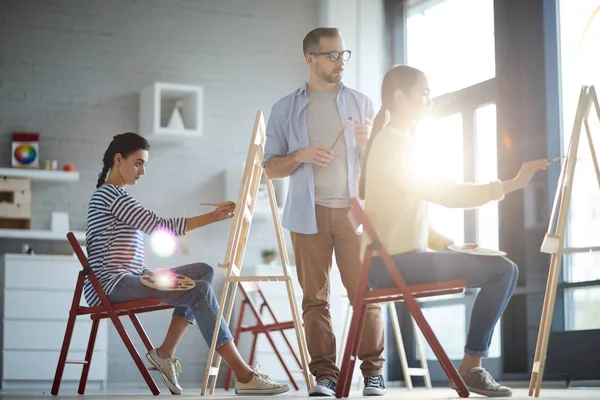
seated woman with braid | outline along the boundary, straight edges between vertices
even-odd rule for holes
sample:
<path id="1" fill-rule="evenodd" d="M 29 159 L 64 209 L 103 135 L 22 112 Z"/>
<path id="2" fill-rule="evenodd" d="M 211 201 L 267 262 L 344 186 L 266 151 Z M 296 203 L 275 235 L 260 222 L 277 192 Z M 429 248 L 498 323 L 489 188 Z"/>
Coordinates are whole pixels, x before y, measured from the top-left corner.
<path id="1" fill-rule="evenodd" d="M 216 324 L 220 324 L 216 351 L 232 369 L 236 378 L 236 395 L 275 395 L 289 391 L 288 385 L 275 382 L 266 375 L 248 366 L 243 360 L 233 342 L 233 337 L 223 319 L 217 321 L 219 306 L 211 286 L 214 273 L 212 266 L 199 262 L 181 266 L 170 270 L 175 274 L 183 275 L 195 281 L 195 288 L 183 291 L 164 291 L 146 286 L 140 281 L 141 274 L 153 275 L 144 262 L 143 233 L 151 234 L 158 229 L 166 229 L 175 235 L 180 236 L 191 230 L 232 217 L 236 205 L 231 202 L 224 203 L 209 213 L 189 218 L 162 218 L 142 206 L 125 191 L 126 185 L 135 185 L 144 174 L 149 154 L 149 144 L 144 138 L 134 133 L 123 133 L 114 137 L 103 157 L 103 168 L 98 180 L 97 187 L 89 203 L 86 231 L 86 242 L 90 265 L 111 302 L 121 302 L 139 300 L 147 298 L 159 298 L 162 303 L 175 306 L 173 317 L 162 345 L 149 351 L 146 356 L 149 361 L 159 372 L 172 394 L 182 394 L 182 389 L 178 382 L 181 366 L 175 355 L 176 348 L 188 326 L 196 322 L 206 343 L 211 345 Z M 90 281 L 86 279 L 84 293 L 86 300 L 90 306 L 100 305 L 100 301 Z"/>

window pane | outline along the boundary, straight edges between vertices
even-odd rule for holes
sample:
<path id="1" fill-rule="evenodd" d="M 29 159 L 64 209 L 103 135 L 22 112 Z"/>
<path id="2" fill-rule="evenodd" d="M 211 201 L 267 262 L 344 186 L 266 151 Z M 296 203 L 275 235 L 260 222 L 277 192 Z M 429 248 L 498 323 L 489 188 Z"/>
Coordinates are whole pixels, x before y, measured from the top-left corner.
<path id="1" fill-rule="evenodd" d="M 600 0 L 588 0 L 568 1 L 563 0 L 559 3 L 562 95 L 563 131 L 563 153 L 566 153 L 570 142 L 581 84 L 600 84 L 600 60 L 597 49 L 600 38 L 600 14 L 593 14 L 600 6 Z M 585 131 L 582 131 L 574 177 L 567 229 L 567 246 L 579 247 L 600 246 L 600 194 Z M 565 281 L 578 282 L 600 279 L 599 257 L 597 253 L 583 253 L 565 256 L 564 271 Z M 595 139 L 600 132 L 600 124 L 593 113 L 589 125 Z M 574 296 L 566 296 L 566 310 L 577 308 L 571 301 L 576 301 Z M 595 142 L 596 153 L 600 147 L 600 143 Z"/>
<path id="2" fill-rule="evenodd" d="M 565 264 L 568 266 L 565 270 L 565 281 L 570 282 L 580 282 L 591 281 L 600 279 L 600 253 L 596 252 L 591 253 L 580 253 L 569 255 L 564 258 L 569 260 Z M 599 242 L 600 241 L 600 237 L 597 237 Z"/>
<path id="3" fill-rule="evenodd" d="M 495 327 L 494 331 L 490 345 L 488 358 L 497 358 L 501 357 L 502 352 L 501 351 L 501 342 L 502 344 L 501 335 L 501 321 L 498 321 Z"/>
<path id="4" fill-rule="evenodd" d="M 455 91 L 495 77 L 495 52 L 493 0 L 445 0 L 426 7 L 417 5 L 408 10 L 407 23 L 407 63 L 424 71 L 428 77 L 433 96 Z"/>
<path id="5" fill-rule="evenodd" d="M 565 299 L 569 306 L 566 310 L 565 327 L 566 330 L 577 330 L 600 329 L 600 286 L 570 289 L 565 292 Z"/>
<path id="6" fill-rule="evenodd" d="M 427 321 L 440 342 L 441 345 L 450 359 L 462 359 L 464 352 L 464 348 L 466 341 L 466 329 L 465 308 L 465 304 L 456 304 L 443 306 L 427 307 L 422 308 L 423 313 Z M 420 331 L 419 332 L 421 343 L 426 347 L 426 358 L 429 360 L 437 360 L 433 352 Z M 418 358 L 418 353 L 415 351 L 415 358 Z"/>
<path id="7" fill-rule="evenodd" d="M 497 139 L 496 104 L 490 104 L 479 108 L 475 111 L 475 180 L 479 183 L 483 183 L 498 179 L 497 166 Z M 484 248 L 498 249 L 499 241 L 498 202 L 491 202 L 477 209 L 477 243 Z"/>
<path id="8" fill-rule="evenodd" d="M 431 174 L 442 174 L 461 183 L 464 179 L 463 164 L 463 120 L 461 114 L 454 114 L 441 118 L 427 121 L 417 128 L 416 140 L 417 144 L 417 159 L 420 164 L 419 168 L 427 168 Z M 439 232 L 459 243 L 464 242 L 464 213 L 462 209 L 450 209 L 434 204 L 429 204 L 429 219 L 431 226 Z"/>

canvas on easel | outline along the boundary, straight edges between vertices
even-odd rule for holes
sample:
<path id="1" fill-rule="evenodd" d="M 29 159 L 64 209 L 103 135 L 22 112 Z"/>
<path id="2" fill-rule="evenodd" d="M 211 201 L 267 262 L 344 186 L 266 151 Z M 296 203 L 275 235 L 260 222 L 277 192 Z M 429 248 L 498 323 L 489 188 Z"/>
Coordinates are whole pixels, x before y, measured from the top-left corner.
<path id="1" fill-rule="evenodd" d="M 259 110 L 256 116 L 251 140 L 240 185 L 235 211 L 224 261 L 219 267 L 225 270 L 224 288 L 222 293 L 217 321 L 223 318 L 229 325 L 237 289 L 238 283 L 243 282 L 280 281 L 286 284 L 291 314 L 297 339 L 303 373 L 309 390 L 313 385 L 313 381 L 308 369 L 308 354 L 303 327 L 299 312 L 289 264 L 273 183 L 270 179 L 266 179 L 266 184 L 282 266 L 282 275 L 266 276 L 241 276 L 244 255 L 248 239 L 263 171 L 262 165 L 266 140 L 266 128 L 262 111 Z M 214 393 L 221 361 L 221 357 L 216 353 L 216 345 L 220 324 L 216 323 L 213 338 L 209 351 L 206 370 L 200 395 L 205 395 L 206 390 L 210 384 L 210 394 Z M 249 305 L 256 319 L 261 319 L 258 308 L 248 296 Z M 276 351 L 276 345 L 267 331 L 266 337 Z"/>
<path id="2" fill-rule="evenodd" d="M 582 247 L 565 247 L 565 234 L 575 171 L 582 128 L 584 128 L 588 142 L 599 191 L 600 189 L 600 170 L 588 120 L 592 107 L 595 111 L 596 117 L 600 119 L 600 107 L 594 86 L 583 86 L 580 95 L 573 130 L 565 160 L 562 167 L 554 199 L 548 230 L 541 247 L 542 252 L 551 254 L 551 259 L 540 323 L 528 395 L 538 397 L 541 389 L 553 314 L 563 255 L 578 253 L 596 252 L 600 251 L 600 246 Z"/>

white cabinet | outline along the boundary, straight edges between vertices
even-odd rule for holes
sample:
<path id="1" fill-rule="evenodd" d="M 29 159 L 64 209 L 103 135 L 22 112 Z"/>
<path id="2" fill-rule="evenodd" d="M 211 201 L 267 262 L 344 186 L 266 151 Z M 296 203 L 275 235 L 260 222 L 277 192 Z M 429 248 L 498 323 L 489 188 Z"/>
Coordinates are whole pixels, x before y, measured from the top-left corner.
<path id="1" fill-rule="evenodd" d="M 27 388 L 38 387 L 50 390 L 63 340 L 77 276 L 81 267 L 77 259 L 72 256 L 4 254 L 2 258 L 2 270 L 1 275 L 3 291 L 0 307 L 2 314 L 2 389 L 11 388 Z M 108 335 L 107 322 L 101 322 L 97 338 L 88 380 L 88 388 L 97 385 L 105 387 L 107 376 L 107 351 Z M 67 359 L 72 360 L 84 360 L 91 324 L 89 317 L 82 316 L 77 318 Z M 82 366 L 77 364 L 66 364 L 62 381 L 65 386 L 79 380 Z M 80 304 L 86 306 L 83 296 Z"/>

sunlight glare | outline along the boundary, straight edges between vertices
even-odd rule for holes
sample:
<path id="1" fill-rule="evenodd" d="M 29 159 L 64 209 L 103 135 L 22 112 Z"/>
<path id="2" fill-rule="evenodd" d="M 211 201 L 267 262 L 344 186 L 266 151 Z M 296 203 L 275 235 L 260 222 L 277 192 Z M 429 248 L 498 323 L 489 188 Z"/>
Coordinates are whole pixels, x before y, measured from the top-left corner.
<path id="1" fill-rule="evenodd" d="M 156 254 L 163 258 L 171 256 L 175 252 L 177 245 L 177 241 L 174 235 L 170 232 L 163 229 L 161 229 L 154 232 L 151 236 L 151 242 L 152 248 Z"/>

